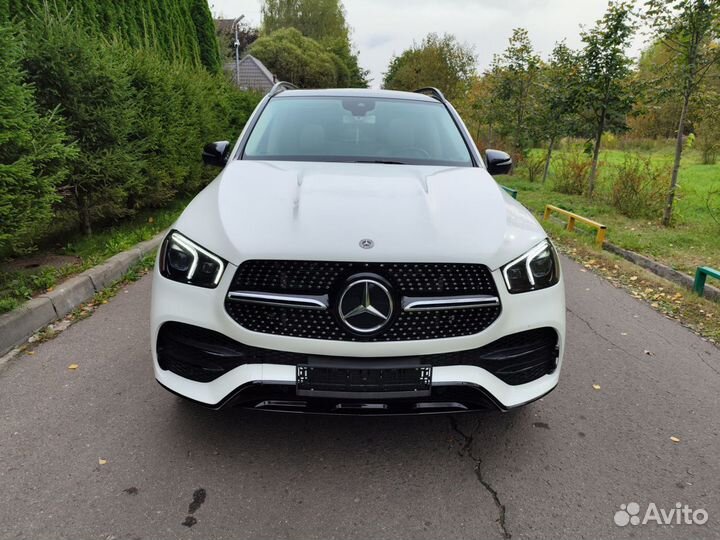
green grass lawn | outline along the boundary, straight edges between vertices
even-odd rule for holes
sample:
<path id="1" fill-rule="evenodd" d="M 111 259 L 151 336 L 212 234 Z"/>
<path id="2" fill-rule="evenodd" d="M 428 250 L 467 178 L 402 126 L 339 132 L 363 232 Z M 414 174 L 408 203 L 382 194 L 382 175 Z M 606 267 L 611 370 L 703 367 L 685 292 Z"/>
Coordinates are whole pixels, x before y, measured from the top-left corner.
<path id="1" fill-rule="evenodd" d="M 552 172 L 545 186 L 539 182 L 529 182 L 521 166 L 514 176 L 497 177 L 500 183 L 518 190 L 518 200 L 540 217 L 546 204 L 552 204 L 600 222 L 608 226 L 607 241 L 654 258 L 688 274 L 694 274 L 696 266 L 705 265 L 720 268 L 720 223 L 715 219 L 720 220 L 720 165 L 701 165 L 698 153 L 691 150 L 684 153 L 675 210 L 675 224 L 667 228 L 660 224 L 661 215 L 655 220 L 629 218 L 622 215 L 607 202 L 611 186 L 601 169 L 596 196 L 591 200 L 584 196 L 561 194 L 552 190 Z M 617 149 L 602 152 L 601 161 L 607 164 L 622 162 L 626 153 Z M 654 161 L 672 163 L 672 149 L 668 148 L 662 151 L 647 153 Z M 716 209 L 714 216 L 708 207 L 708 196 L 711 206 Z"/>
<path id="2" fill-rule="evenodd" d="M 101 263 L 110 257 L 154 236 L 171 225 L 177 218 L 189 201 L 183 198 L 175 202 L 172 206 L 163 209 L 143 211 L 133 218 L 101 230 L 88 237 L 80 234 L 74 234 L 55 244 L 39 247 L 38 254 L 63 257 L 71 261 L 66 264 L 54 265 L 45 265 L 24 267 L 23 262 L 32 262 L 33 256 L 9 263 L 0 268 L 0 314 L 9 311 L 17 307 L 33 296 L 47 291 L 68 277 Z"/>

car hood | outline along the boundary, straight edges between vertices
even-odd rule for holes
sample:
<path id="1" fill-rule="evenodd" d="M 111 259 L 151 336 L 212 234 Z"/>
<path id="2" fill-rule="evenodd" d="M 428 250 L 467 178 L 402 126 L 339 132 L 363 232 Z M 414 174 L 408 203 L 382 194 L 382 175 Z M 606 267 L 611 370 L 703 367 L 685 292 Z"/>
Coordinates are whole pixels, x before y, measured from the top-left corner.
<path id="1" fill-rule="evenodd" d="M 460 262 L 483 263 L 494 269 L 513 259 L 545 238 L 545 233 L 530 213 L 502 190 L 483 168 L 396 165 L 386 164 L 242 161 L 231 161 L 218 177 L 194 199 L 176 223 L 177 230 L 236 265 L 246 259 L 287 259 L 392 262 Z M 362 239 L 372 239 L 373 248 L 365 250 L 359 245 Z"/>

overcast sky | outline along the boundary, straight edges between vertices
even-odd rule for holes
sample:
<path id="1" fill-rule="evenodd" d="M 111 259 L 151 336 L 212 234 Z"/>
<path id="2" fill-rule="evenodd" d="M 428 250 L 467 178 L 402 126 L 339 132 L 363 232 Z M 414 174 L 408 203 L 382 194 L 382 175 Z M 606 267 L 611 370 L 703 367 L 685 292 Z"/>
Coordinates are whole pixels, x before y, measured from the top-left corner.
<path id="1" fill-rule="evenodd" d="M 608 0 L 344 0 L 348 22 L 353 31 L 352 39 L 359 52 L 361 66 L 371 71 L 372 86 L 379 87 L 392 55 L 401 53 L 415 41 L 419 41 L 430 32 L 453 34 L 461 41 L 474 46 L 480 72 L 488 67 L 494 54 L 500 52 L 506 47 L 513 28 L 522 27 L 528 29 L 535 48 L 546 58 L 555 42 L 565 38 L 571 47 L 580 47 L 580 25 L 591 26 L 604 14 Z M 243 14 L 249 23 L 260 25 L 260 0 L 209 0 L 213 15 L 233 18 Z M 635 56 L 644 42 L 638 37 L 629 52 Z"/>

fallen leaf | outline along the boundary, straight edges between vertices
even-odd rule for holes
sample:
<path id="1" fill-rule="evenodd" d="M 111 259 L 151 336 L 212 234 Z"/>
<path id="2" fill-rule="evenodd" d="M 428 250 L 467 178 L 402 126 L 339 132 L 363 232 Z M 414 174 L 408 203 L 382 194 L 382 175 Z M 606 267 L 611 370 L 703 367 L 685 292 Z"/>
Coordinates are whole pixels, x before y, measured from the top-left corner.
<path id="1" fill-rule="evenodd" d="M 78 364 L 73 364 L 75 363 L 71 364 L 68 367 L 69 370 L 75 370 L 79 367 Z"/>
<path id="2" fill-rule="evenodd" d="M 602 387 L 598 384 L 594 384 L 592 385 L 593 389 L 598 390 L 602 389 L 600 388 Z"/>
<path id="3" fill-rule="evenodd" d="M 107 460 L 102 458 L 99 458 L 98 461 L 99 465 L 105 465 L 107 462 Z"/>
<path id="4" fill-rule="evenodd" d="M 679 443 L 680 441 L 680 439 L 678 437 L 672 436 L 671 435 L 670 440 L 675 443 Z"/>
<path id="5" fill-rule="evenodd" d="M 29 355 L 34 355 L 35 353 L 35 351 L 27 351 L 26 354 Z"/>
<path id="6" fill-rule="evenodd" d="M 629 279 L 632 281 L 635 281 L 639 278 L 636 276 L 631 276 Z"/>
<path id="7" fill-rule="evenodd" d="M 622 337 L 623 336 L 627 336 L 628 334 L 625 332 L 621 332 Z"/>
<path id="8" fill-rule="evenodd" d="M 148 223 L 152 223 L 154 222 L 154 218 L 152 216 L 148 218 Z"/>

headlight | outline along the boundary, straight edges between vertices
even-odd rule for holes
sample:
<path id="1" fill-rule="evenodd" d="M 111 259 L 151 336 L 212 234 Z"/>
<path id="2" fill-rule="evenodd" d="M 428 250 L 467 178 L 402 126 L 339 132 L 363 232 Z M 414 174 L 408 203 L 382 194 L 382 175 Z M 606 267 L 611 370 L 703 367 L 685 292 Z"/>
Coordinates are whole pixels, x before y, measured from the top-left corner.
<path id="1" fill-rule="evenodd" d="M 225 267 L 225 261 L 190 240 L 176 231 L 171 231 L 165 239 L 160 253 L 159 266 L 161 275 L 171 280 L 207 288 L 213 288 L 218 285 Z"/>
<path id="2" fill-rule="evenodd" d="M 525 254 L 509 263 L 502 268 L 502 273 L 509 292 L 513 294 L 541 289 L 554 285 L 559 281 L 560 271 L 559 263 L 556 252 L 549 240 L 544 240 Z"/>

